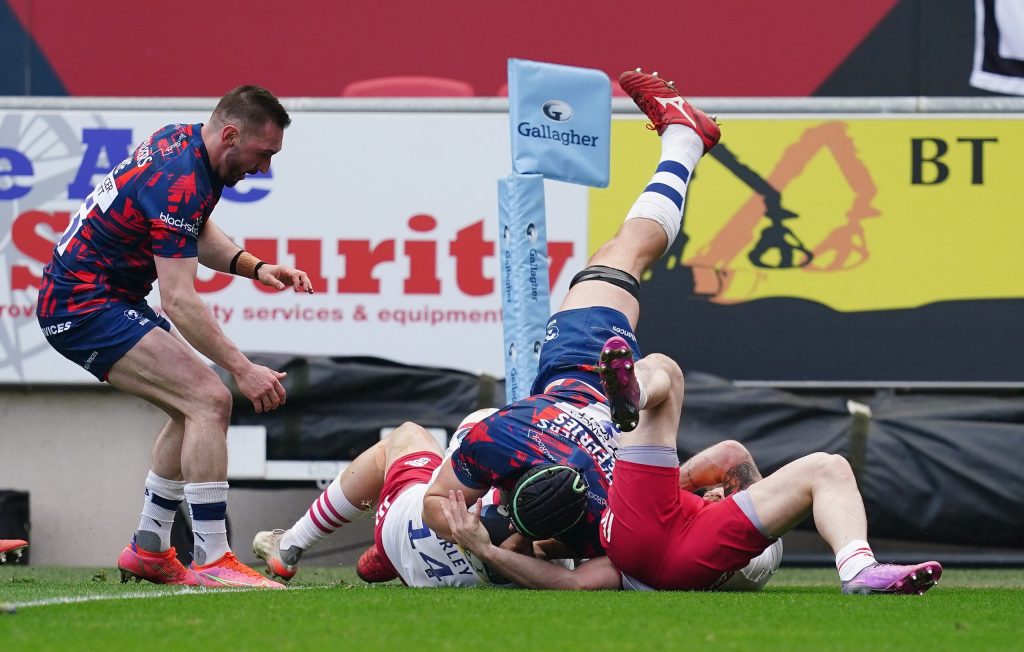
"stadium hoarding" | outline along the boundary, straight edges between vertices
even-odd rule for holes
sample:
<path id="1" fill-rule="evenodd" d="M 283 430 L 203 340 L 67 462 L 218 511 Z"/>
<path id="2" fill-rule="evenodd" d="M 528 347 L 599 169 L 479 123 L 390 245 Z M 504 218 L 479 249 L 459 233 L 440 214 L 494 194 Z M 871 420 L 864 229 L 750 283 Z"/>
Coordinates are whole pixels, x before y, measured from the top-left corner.
<path id="1" fill-rule="evenodd" d="M 783 384 L 1024 384 L 1024 344 L 1017 332 L 1024 316 L 1024 259 L 1015 254 L 1024 238 L 1014 157 L 1024 143 L 1024 123 L 1019 115 L 723 115 L 724 140 L 702 164 L 693 180 L 682 237 L 645 280 L 641 335 L 645 350 L 667 352 L 685 366 L 736 380 Z M 376 112 L 364 110 L 293 110 L 294 123 L 268 177 L 249 179 L 225 194 L 213 217 L 230 235 L 263 258 L 293 263 L 312 273 L 317 295 L 271 294 L 244 279 L 201 271 L 197 287 L 228 335 L 245 351 L 339 356 L 370 355 L 407 363 L 502 375 L 495 179 L 508 172 L 508 115 L 497 111 Z M 0 382 L 89 382 L 90 376 L 48 349 L 34 317 L 36 284 L 53 242 L 93 185 L 137 143 L 165 122 L 202 120 L 209 111 L 7 108 L 0 118 Z M 612 127 L 611 184 L 606 190 L 546 183 L 553 306 L 563 297 L 573 270 L 619 225 L 658 156 L 658 144 L 636 116 L 616 115 Z"/>
<path id="2" fill-rule="evenodd" d="M 785 385 L 1024 384 L 1024 259 L 1019 252 L 1024 239 L 1024 200 L 1018 158 L 1024 146 L 1024 122 L 1019 115 L 964 115 L 938 116 L 795 116 L 723 120 L 723 139 L 700 166 L 691 185 L 682 236 L 645 279 L 644 293 L 659 299 L 645 302 L 639 333 L 646 349 L 666 352 L 689 368 L 707 370 L 733 380 Z M 646 177 L 646 162 L 657 155 L 657 145 L 638 127 L 619 120 L 613 124 L 612 185 L 607 191 L 592 191 L 590 250 L 610 234 Z"/>
<path id="3" fill-rule="evenodd" d="M 227 335 L 244 351 L 337 356 L 374 356 L 410 363 L 502 376 L 501 327 L 496 249 L 497 197 L 494 180 L 509 170 L 508 121 L 504 114 L 374 115 L 293 112 L 293 122 L 267 176 L 252 178 L 225 192 L 212 217 L 232 238 L 263 259 L 292 263 L 310 273 L 316 294 L 272 293 L 253 281 L 201 269 L 196 287 Z M 34 316 L 38 281 L 55 241 L 94 184 L 162 123 L 203 120 L 208 112 L 8 110 L 0 115 L 0 382 L 89 382 L 90 376 L 49 349 Z M 548 184 L 547 201 L 554 216 L 549 227 L 554 295 L 564 295 L 568 283 L 565 270 L 581 266 L 586 234 L 586 189 L 568 184 Z M 150 296 L 150 304 L 159 306 L 158 288 Z"/>

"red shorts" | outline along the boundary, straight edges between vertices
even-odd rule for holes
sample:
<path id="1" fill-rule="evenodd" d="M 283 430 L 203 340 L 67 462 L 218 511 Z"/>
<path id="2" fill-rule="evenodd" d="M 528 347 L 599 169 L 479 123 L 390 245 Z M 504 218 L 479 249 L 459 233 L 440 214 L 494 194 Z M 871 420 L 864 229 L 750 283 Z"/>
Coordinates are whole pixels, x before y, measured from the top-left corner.
<path id="1" fill-rule="evenodd" d="M 388 509 L 397 497 L 410 486 L 429 483 L 434 470 L 441 464 L 441 459 L 437 454 L 430 452 L 417 452 L 399 458 L 393 462 L 386 472 L 384 483 L 380 495 L 379 505 L 375 517 L 374 539 L 377 550 L 382 559 L 390 561 L 385 551 L 382 541 L 382 530 Z"/>
<path id="2" fill-rule="evenodd" d="M 679 467 L 651 466 L 620 460 L 616 464 L 607 508 L 602 515 L 601 542 L 610 560 L 622 572 L 656 589 L 666 590 L 711 589 L 771 545 L 775 541 L 762 535 L 731 497 L 714 503 L 679 488 Z"/>

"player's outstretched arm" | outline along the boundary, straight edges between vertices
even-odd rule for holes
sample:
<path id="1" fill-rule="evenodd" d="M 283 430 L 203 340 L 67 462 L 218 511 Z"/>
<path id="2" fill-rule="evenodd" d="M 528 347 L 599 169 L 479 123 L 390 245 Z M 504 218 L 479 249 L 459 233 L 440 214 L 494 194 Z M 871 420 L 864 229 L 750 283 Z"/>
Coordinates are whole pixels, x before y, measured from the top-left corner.
<path id="1" fill-rule="evenodd" d="M 221 272 L 230 273 L 231 262 L 241 249 L 211 219 L 206 222 L 199 238 L 199 261 L 202 265 Z M 290 266 L 264 263 L 258 267 L 256 279 L 265 285 L 280 290 L 290 287 L 296 292 L 314 293 L 311 282 L 306 272 Z"/>
<path id="2" fill-rule="evenodd" d="M 505 577 L 517 584 L 529 588 L 563 590 L 596 590 L 621 588 L 620 574 L 606 557 L 589 560 L 573 571 L 554 564 L 493 545 L 486 529 L 478 516 L 482 509 L 482 501 L 476 500 L 476 513 L 469 512 L 462 491 L 450 491 L 447 499 L 441 503 L 444 516 L 452 536 L 457 543 L 493 567 Z"/>
<path id="3" fill-rule="evenodd" d="M 480 490 L 468 487 L 457 478 L 452 468 L 450 459 L 446 458 L 442 463 L 441 469 L 436 476 L 425 494 L 423 502 L 423 523 L 442 538 L 450 542 L 454 542 L 443 509 L 443 503 L 448 502 L 449 491 L 458 491 L 463 495 L 465 500 L 474 501 L 486 494 L 486 490 Z"/>

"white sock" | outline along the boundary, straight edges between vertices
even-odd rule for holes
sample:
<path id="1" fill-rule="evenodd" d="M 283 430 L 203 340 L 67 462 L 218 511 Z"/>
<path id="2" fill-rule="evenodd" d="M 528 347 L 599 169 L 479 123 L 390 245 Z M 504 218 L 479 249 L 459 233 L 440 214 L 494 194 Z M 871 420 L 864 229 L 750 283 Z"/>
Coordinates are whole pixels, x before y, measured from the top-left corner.
<path id="1" fill-rule="evenodd" d="M 340 476 L 335 478 L 329 486 L 310 506 L 306 513 L 282 536 L 279 546 L 281 550 L 287 550 L 294 546 L 307 550 L 344 525 L 369 513 L 369 511 L 351 503 L 341 489 Z"/>
<path id="2" fill-rule="evenodd" d="M 636 407 L 641 410 L 645 408 L 647 404 L 648 400 L 648 395 L 644 385 L 637 377 L 637 383 L 639 390 L 639 403 Z"/>
<path id="3" fill-rule="evenodd" d="M 680 229 L 688 183 L 692 173 L 704 152 L 703 143 L 694 131 L 682 125 L 669 125 L 663 133 L 661 158 L 656 171 L 648 185 L 638 198 L 627 215 L 626 219 L 641 218 L 655 220 L 665 230 L 668 242 L 666 253 L 672 245 Z"/>
<path id="4" fill-rule="evenodd" d="M 185 495 L 189 506 L 194 536 L 194 564 L 199 565 L 206 565 L 219 559 L 230 550 L 227 539 L 226 526 L 226 501 L 229 486 L 227 482 L 208 482 L 204 483 L 188 483 L 185 487 Z"/>
<path id="5" fill-rule="evenodd" d="M 145 482 L 145 496 L 139 525 L 136 534 L 136 543 L 144 549 L 153 552 L 162 552 L 169 549 L 173 521 L 178 508 L 185 496 L 184 492 L 185 482 L 169 480 L 159 476 L 150 470 Z M 146 533 L 151 533 L 155 536 L 147 536 Z"/>
<path id="6" fill-rule="evenodd" d="M 852 540 L 838 551 L 836 557 L 836 565 L 841 581 L 845 582 L 852 579 L 865 568 L 877 563 L 872 550 L 867 541 L 861 540 Z"/>

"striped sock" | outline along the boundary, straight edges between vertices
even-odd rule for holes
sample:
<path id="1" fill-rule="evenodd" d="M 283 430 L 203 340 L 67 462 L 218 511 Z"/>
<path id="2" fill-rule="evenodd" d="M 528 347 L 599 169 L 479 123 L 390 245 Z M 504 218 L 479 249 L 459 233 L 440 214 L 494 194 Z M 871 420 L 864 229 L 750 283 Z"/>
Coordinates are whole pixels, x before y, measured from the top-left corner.
<path id="1" fill-rule="evenodd" d="M 841 581 L 845 582 L 852 579 L 864 569 L 877 563 L 872 550 L 867 541 L 861 540 L 852 540 L 838 551 L 836 557 L 836 565 Z"/>
<path id="2" fill-rule="evenodd" d="M 136 544 L 143 549 L 152 552 L 162 552 L 169 549 L 171 533 L 174 518 L 180 504 L 185 496 L 184 492 L 185 482 L 169 480 L 159 476 L 150 470 L 145 482 L 145 497 L 140 522 L 135 535 Z"/>
<path id="3" fill-rule="evenodd" d="M 339 476 L 335 478 L 329 486 L 310 506 L 306 513 L 283 535 L 279 546 L 282 551 L 296 546 L 304 551 L 308 549 L 344 525 L 369 513 L 369 509 L 365 510 L 349 502 L 342 489 Z"/>
<path id="4" fill-rule="evenodd" d="M 703 143 L 694 131 L 681 125 L 669 125 L 662 136 L 662 149 L 660 162 L 651 180 L 628 213 L 626 219 L 639 218 L 651 219 L 659 223 L 665 231 L 668 239 L 666 253 L 677 236 L 680 229 L 688 182 L 691 174 L 703 154 Z"/>
<path id="5" fill-rule="evenodd" d="M 227 482 L 208 482 L 204 483 L 190 483 L 185 486 L 185 493 L 191 515 L 194 538 L 194 564 L 200 566 L 208 564 L 219 559 L 230 550 L 227 539 L 226 526 L 226 500 L 229 486 Z"/>

